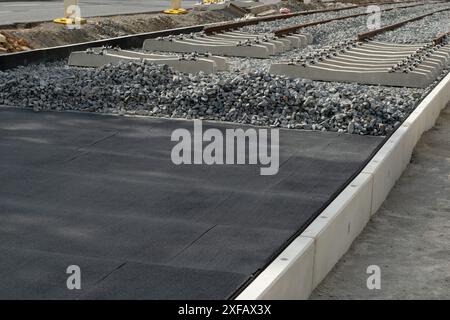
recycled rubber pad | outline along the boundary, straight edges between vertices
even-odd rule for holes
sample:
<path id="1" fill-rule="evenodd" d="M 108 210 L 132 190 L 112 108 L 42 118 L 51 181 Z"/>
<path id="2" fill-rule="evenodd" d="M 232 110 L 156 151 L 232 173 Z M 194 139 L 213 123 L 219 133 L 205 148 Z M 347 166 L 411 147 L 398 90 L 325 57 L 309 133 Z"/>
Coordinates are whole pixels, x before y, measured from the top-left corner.
<path id="1" fill-rule="evenodd" d="M 256 272 L 264 268 L 298 231 L 302 230 L 358 171 L 382 141 L 381 137 L 289 130 L 280 130 L 280 170 L 276 176 L 260 176 L 259 166 L 237 165 L 174 165 L 170 156 L 174 144 L 169 137 L 176 128 L 194 129 L 192 121 L 123 117 L 76 113 L 36 113 L 20 109 L 0 108 L 0 255 L 0 298 L 5 299 L 223 299 L 231 296 Z M 82 276 L 82 289 L 69 291 L 66 287 L 66 268 L 70 265 L 80 265 Z M 236 128 L 240 125 L 204 122 L 204 128 Z"/>

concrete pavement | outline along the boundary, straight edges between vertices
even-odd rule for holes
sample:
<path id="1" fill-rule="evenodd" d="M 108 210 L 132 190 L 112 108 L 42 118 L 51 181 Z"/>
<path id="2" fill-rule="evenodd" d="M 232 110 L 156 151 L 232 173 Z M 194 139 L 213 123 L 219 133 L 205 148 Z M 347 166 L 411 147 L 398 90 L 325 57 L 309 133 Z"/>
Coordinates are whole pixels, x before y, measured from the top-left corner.
<path id="1" fill-rule="evenodd" d="M 0 25 L 4 25 L 22 22 L 26 22 L 49 21 L 62 16 L 64 9 L 62 0 L 60 1 L 22 1 L 0 2 Z M 80 0 L 79 3 L 83 17 L 101 16 L 121 14 L 149 12 L 152 11 L 160 11 L 169 8 L 170 0 Z M 195 0 L 185 0 L 181 2 L 185 8 L 191 7 L 199 1 Z"/>

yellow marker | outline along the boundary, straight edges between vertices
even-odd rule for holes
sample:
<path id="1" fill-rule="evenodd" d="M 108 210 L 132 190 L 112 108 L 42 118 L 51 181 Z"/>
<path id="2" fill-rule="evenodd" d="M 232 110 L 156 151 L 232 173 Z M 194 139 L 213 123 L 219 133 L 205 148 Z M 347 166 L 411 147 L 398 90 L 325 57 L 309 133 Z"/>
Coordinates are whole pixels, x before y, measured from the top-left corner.
<path id="1" fill-rule="evenodd" d="M 215 4 L 224 2 L 224 0 L 202 0 L 202 3 L 205 4 Z"/>
<path id="2" fill-rule="evenodd" d="M 79 24 L 79 25 L 87 23 L 86 19 L 81 18 L 81 11 L 79 6 L 78 5 L 78 0 L 64 0 L 64 16 L 63 18 L 59 18 L 52 20 L 56 23 L 68 25 L 75 25 Z"/>
<path id="3" fill-rule="evenodd" d="M 167 10 L 164 10 L 164 13 L 169 14 L 186 14 L 188 11 L 182 8 L 181 7 L 181 0 L 171 0 L 171 8 Z"/>

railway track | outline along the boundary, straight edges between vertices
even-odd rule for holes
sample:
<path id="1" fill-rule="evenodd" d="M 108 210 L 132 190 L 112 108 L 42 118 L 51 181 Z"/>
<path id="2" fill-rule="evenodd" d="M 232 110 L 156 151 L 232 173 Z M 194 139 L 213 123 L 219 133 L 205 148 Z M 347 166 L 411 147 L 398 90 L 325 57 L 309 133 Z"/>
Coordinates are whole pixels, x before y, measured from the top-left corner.
<path id="1" fill-rule="evenodd" d="M 367 32 L 361 33 L 346 42 L 323 48 L 306 56 L 286 62 L 273 63 L 268 73 L 296 78 L 329 81 L 354 82 L 365 84 L 426 88 L 438 78 L 449 63 L 449 47 L 442 40 L 430 39 L 429 43 L 421 44 L 401 45 L 383 42 L 359 42 L 371 39 L 376 36 L 430 16 L 450 10 L 448 7 L 408 19 Z M 195 34 L 144 40 L 143 52 L 153 52 L 182 53 L 182 57 L 171 55 L 157 55 L 145 53 L 136 53 L 120 50 L 89 50 L 85 52 L 73 52 L 69 60 L 69 66 L 99 66 L 122 61 L 130 61 L 142 59 L 160 64 L 167 64 L 179 71 L 191 73 L 199 72 L 212 73 L 229 70 L 229 65 L 221 56 L 241 57 L 267 59 L 294 50 L 302 49 L 313 42 L 312 35 L 298 33 L 299 30 L 309 27 L 367 15 L 366 13 L 324 20 L 277 30 L 272 34 L 255 34 L 224 29 Z M 413 8 L 424 4 L 386 8 L 383 12 Z"/>

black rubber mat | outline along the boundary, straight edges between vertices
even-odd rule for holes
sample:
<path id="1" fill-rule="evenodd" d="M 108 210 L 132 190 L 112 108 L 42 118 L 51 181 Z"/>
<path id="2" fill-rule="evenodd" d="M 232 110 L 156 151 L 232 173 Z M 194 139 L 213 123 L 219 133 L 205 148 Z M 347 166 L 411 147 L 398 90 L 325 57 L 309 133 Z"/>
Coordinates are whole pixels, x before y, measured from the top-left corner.
<path id="1" fill-rule="evenodd" d="M 304 228 L 306 224 L 361 167 L 382 140 L 381 138 L 287 130 L 280 130 L 280 172 L 274 176 L 259 176 L 259 166 L 225 165 L 221 166 L 191 165 L 176 166 L 171 161 L 170 154 L 175 143 L 170 140 L 171 132 L 178 128 L 192 129 L 192 122 L 68 113 L 37 113 L 15 109 L 0 109 L 0 298 L 70 299 L 75 298 L 116 299 L 222 299 L 230 297 L 251 275 L 264 267 L 295 233 Z M 70 265 L 79 265 L 82 273 L 82 289 L 70 291 L 66 287 L 66 268 Z M 238 126 L 208 123 L 204 128 L 213 127 L 223 130 Z"/>

